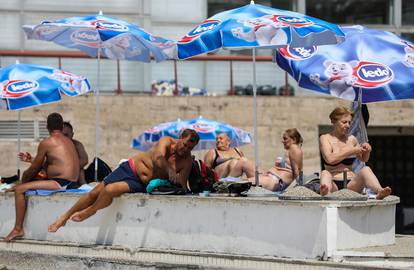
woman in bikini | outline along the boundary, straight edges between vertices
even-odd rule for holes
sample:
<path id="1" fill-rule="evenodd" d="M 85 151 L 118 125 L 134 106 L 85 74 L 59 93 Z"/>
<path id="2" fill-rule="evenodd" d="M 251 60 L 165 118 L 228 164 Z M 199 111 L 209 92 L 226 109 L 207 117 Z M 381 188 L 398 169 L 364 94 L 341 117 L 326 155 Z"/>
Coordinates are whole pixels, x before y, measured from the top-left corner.
<path id="1" fill-rule="evenodd" d="M 217 135 L 216 140 L 216 148 L 208 151 L 204 157 L 204 161 L 206 165 L 215 170 L 219 178 L 232 177 L 241 177 L 244 173 L 248 179 L 249 178 L 254 176 L 254 167 L 253 163 L 244 156 L 243 152 L 236 148 L 230 147 L 231 141 L 227 133 L 223 132 Z"/>
<path id="2" fill-rule="evenodd" d="M 352 164 L 356 158 L 366 163 L 369 159 L 372 148 L 368 143 L 359 144 L 356 138 L 348 133 L 353 116 L 353 114 L 347 107 L 338 107 L 333 110 L 329 116 L 333 125 L 333 130 L 329 133 L 320 136 L 320 149 L 326 169 L 321 172 L 320 189 L 320 195 L 326 195 L 338 190 L 338 184 L 343 183 L 344 175 L 349 181 L 346 188 L 361 193 L 365 186 L 377 193 L 377 199 L 382 199 L 391 194 L 391 187 L 382 188 L 377 178 L 369 166 L 365 166 L 357 173 L 352 170 Z"/>
<path id="3" fill-rule="evenodd" d="M 265 172 L 259 174 L 259 183 L 262 187 L 272 191 L 276 191 L 280 192 L 287 188 L 292 182 L 293 180 L 297 178 L 302 170 L 303 166 L 303 154 L 301 147 L 303 140 L 300 134 L 296 128 L 292 128 L 284 131 L 282 138 L 282 143 L 285 149 L 285 153 L 283 157 L 278 157 L 275 162 L 274 166 Z M 249 179 L 252 183 L 255 181 L 254 177 Z"/>

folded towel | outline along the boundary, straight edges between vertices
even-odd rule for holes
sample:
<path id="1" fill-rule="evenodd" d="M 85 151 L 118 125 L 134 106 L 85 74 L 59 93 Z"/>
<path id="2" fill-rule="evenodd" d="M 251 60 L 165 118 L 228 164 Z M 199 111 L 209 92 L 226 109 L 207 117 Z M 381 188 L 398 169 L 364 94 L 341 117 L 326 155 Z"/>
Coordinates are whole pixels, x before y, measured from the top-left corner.
<path id="1" fill-rule="evenodd" d="M 185 195 L 186 193 L 186 189 L 173 185 L 170 181 L 162 179 L 152 179 L 149 183 L 146 188 L 147 192 L 154 195 Z"/>
<path id="2" fill-rule="evenodd" d="M 0 192 L 3 192 L 7 189 L 9 189 L 13 187 L 15 185 L 13 184 L 9 184 L 3 183 L 5 184 L 0 184 Z"/>
<path id="3" fill-rule="evenodd" d="M 156 189 L 159 187 L 173 187 L 173 186 L 170 181 L 162 179 L 155 178 L 157 179 L 155 179 L 150 180 L 150 181 L 146 188 L 147 193 L 151 193 Z"/>
<path id="4" fill-rule="evenodd" d="M 48 190 L 40 190 L 42 189 L 36 190 L 30 190 L 26 191 L 25 195 L 27 196 L 34 195 L 39 195 L 46 196 L 54 194 L 59 192 L 72 193 L 88 193 L 91 189 L 92 191 L 93 187 L 87 184 L 85 184 L 83 185 L 77 189 L 68 189 Z"/>
<path id="5" fill-rule="evenodd" d="M 226 181 L 241 181 L 245 180 L 239 177 L 235 177 L 227 176 L 229 177 L 221 178 L 218 180 L 223 182 Z"/>

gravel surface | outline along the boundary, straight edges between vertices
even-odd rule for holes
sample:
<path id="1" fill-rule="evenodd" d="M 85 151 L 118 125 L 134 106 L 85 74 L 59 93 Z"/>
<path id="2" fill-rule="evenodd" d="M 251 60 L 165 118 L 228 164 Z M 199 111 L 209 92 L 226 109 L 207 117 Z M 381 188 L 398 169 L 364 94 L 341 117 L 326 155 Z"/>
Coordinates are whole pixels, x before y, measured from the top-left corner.
<path id="1" fill-rule="evenodd" d="M 249 190 L 246 194 L 249 197 L 272 196 L 276 196 L 274 192 L 271 191 L 264 188 L 255 186 L 251 186 Z"/>
<path id="2" fill-rule="evenodd" d="M 311 190 L 303 186 L 297 186 L 295 187 L 290 189 L 285 192 L 280 196 L 279 195 L 279 199 L 290 200 L 321 200 L 322 196 Z"/>
<path id="3" fill-rule="evenodd" d="M 359 201 L 363 201 L 368 199 L 368 196 L 364 195 L 348 189 L 342 189 L 338 191 L 337 191 L 325 196 L 325 199 L 336 200 L 346 200 L 355 201 L 353 200 Z"/>

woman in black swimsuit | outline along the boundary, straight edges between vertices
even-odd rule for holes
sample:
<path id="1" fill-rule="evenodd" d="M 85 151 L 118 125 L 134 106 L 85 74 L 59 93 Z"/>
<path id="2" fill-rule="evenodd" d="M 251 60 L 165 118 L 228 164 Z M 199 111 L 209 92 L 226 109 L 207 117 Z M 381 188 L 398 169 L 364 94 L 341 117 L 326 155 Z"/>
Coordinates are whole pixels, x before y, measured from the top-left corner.
<path id="1" fill-rule="evenodd" d="M 236 148 L 230 147 L 231 141 L 229 137 L 226 133 L 222 132 L 217 135 L 216 140 L 216 148 L 208 151 L 204 157 L 204 161 L 206 165 L 212 168 L 218 174 L 219 178 L 232 177 L 241 177 L 244 173 L 248 179 L 249 178 L 254 176 L 254 167 L 253 163 L 244 156 L 243 152 Z"/>
<path id="2" fill-rule="evenodd" d="M 349 181 L 347 188 L 354 191 L 361 193 L 365 186 L 377 193 L 377 199 L 382 199 L 392 193 L 389 187 L 382 188 L 376 176 L 368 166 L 364 166 L 358 173 L 352 172 L 352 164 L 356 158 L 364 162 L 369 160 L 371 150 L 371 146 L 367 143 L 359 144 L 356 138 L 348 133 L 353 115 L 351 111 L 345 107 L 338 107 L 333 110 L 329 116 L 333 125 L 333 130 L 329 133 L 320 136 L 320 149 L 324 161 L 325 169 L 321 173 L 321 183 L 320 192 L 322 196 L 338 190 L 338 185 L 343 182 L 344 172 L 346 172 L 346 176 Z"/>

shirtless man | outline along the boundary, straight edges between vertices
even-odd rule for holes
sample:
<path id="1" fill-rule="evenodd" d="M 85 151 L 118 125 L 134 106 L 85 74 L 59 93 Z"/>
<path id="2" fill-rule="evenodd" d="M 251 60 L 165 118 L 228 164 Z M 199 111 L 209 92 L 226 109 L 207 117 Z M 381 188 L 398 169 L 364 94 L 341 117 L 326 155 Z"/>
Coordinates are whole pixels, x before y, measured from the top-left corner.
<path id="1" fill-rule="evenodd" d="M 65 121 L 64 123 L 63 121 L 63 125 L 62 134 L 71 139 L 75 147 L 78 154 L 80 170 L 79 175 L 78 184 L 82 185 L 86 183 L 85 179 L 85 175 L 84 166 L 87 165 L 88 161 L 88 154 L 87 154 L 83 145 L 80 141 L 73 139 L 74 131 L 73 133 L 73 128 L 70 122 Z M 34 160 L 29 152 L 22 152 L 18 154 L 18 155 L 21 161 L 30 163 Z M 47 179 L 47 177 L 46 173 L 42 170 L 37 174 L 35 178 L 38 179 Z"/>
<path id="2" fill-rule="evenodd" d="M 57 113 L 52 113 L 47 118 L 47 126 L 50 136 L 39 143 L 37 153 L 30 166 L 22 175 L 22 183 L 15 186 L 7 191 L 11 192 L 15 191 L 15 197 L 16 219 L 14 228 L 5 239 L 5 241 L 11 241 L 16 238 L 24 237 L 23 225 L 26 209 L 26 205 L 25 192 L 30 189 L 36 189 L 55 190 L 63 188 L 72 183 L 77 181 L 79 174 L 79 162 L 76 150 L 71 140 L 62 134 L 63 120 L 61 115 Z M 41 170 L 44 165 L 46 166 L 46 172 L 49 179 L 36 180 L 32 178 Z"/>
<path id="3" fill-rule="evenodd" d="M 73 139 L 74 134 L 72 124 L 71 126 L 70 122 L 65 121 L 63 124 L 63 129 L 62 131 L 65 136 L 71 139 L 74 144 L 78 154 L 80 170 L 79 174 L 79 178 L 78 181 L 80 185 L 82 185 L 86 183 L 85 178 L 85 173 L 84 168 L 88 163 L 88 156 L 87 152 L 86 152 L 83 144 L 79 141 L 75 139 Z"/>
<path id="4" fill-rule="evenodd" d="M 137 154 L 121 164 L 89 193 L 82 196 L 71 208 L 48 227 L 48 232 L 56 232 L 60 227 L 64 226 L 69 218 L 73 221 L 78 222 L 82 221 L 93 215 L 99 210 L 109 206 L 114 198 L 126 193 L 146 192 L 146 186 L 150 180 L 155 178 L 168 179 L 173 183 L 185 188 L 187 187 L 187 181 L 191 170 L 192 164 L 191 150 L 196 146 L 199 140 L 198 134 L 193 130 L 189 129 L 185 129 L 178 140 L 168 137 L 163 137 L 148 151 Z"/>

